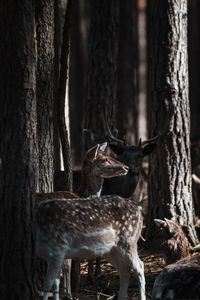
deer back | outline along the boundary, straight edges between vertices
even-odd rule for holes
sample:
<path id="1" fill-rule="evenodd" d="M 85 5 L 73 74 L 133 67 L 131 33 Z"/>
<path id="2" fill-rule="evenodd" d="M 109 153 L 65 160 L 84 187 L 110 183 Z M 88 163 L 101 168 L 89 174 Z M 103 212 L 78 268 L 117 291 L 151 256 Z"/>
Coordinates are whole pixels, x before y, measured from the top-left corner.
<path id="1" fill-rule="evenodd" d="M 103 196 L 101 197 L 91 196 L 87 198 L 51 200 L 43 202 L 38 206 L 37 213 L 38 237 L 37 241 L 38 245 L 37 247 L 43 256 L 48 255 L 53 243 L 56 246 L 53 251 L 65 251 L 66 258 L 91 258 L 105 255 L 110 252 L 113 247 L 119 247 L 127 251 L 137 247 L 137 243 L 142 227 L 142 217 L 141 208 L 133 204 L 130 200 L 126 200 L 118 196 Z"/>

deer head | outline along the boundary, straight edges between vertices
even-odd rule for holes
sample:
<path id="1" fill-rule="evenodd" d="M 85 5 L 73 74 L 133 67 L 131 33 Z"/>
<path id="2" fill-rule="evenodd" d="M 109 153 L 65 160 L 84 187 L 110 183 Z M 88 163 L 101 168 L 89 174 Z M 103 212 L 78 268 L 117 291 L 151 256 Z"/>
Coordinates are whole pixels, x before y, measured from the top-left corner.
<path id="1" fill-rule="evenodd" d="M 164 218 L 164 220 L 158 219 L 154 219 L 157 228 L 152 236 L 144 242 L 143 246 L 147 254 L 151 254 L 157 256 L 161 256 L 164 258 L 166 265 L 174 262 L 189 255 L 187 247 L 187 241 L 184 233 L 179 225 L 171 220 Z"/>
<path id="2" fill-rule="evenodd" d="M 93 147 L 89 150 L 87 152 L 84 158 L 83 162 L 81 180 L 81 185 L 78 191 L 79 194 L 83 196 L 94 195 L 100 195 L 104 178 L 109 178 L 118 176 L 122 176 L 126 175 L 128 171 L 128 167 L 124 164 L 116 160 L 110 156 L 106 154 L 105 150 L 107 146 L 107 142 L 102 144 L 98 144 Z"/>
<path id="3" fill-rule="evenodd" d="M 103 188 L 103 194 L 117 194 L 123 197 L 131 197 L 135 190 L 138 183 L 142 168 L 143 158 L 148 155 L 152 153 L 156 146 L 156 139 L 154 139 L 142 142 L 141 144 L 141 140 L 137 146 L 130 145 L 132 146 L 125 145 L 123 141 L 117 144 L 109 144 L 109 146 L 113 152 L 117 155 L 116 159 L 121 162 L 125 164 L 130 168 L 126 176 L 105 180 Z"/>

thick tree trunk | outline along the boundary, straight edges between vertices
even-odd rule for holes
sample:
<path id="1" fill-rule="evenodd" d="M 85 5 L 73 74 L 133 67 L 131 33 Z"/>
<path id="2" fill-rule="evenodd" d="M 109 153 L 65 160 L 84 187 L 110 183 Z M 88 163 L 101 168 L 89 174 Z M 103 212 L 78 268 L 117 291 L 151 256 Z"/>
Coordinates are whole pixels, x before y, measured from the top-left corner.
<path id="1" fill-rule="evenodd" d="M 0 67 L 1 71 L 0 80 L 0 91 L 1 107 L 0 111 L 1 145 L 0 155 L 2 163 L 0 175 L 0 241 L 1 245 L 0 250 L 0 298 L 3 300 L 36 299 L 34 286 L 35 260 L 34 240 L 35 236 L 35 200 L 34 196 L 36 187 L 35 182 L 35 173 L 36 123 L 35 79 L 35 62 L 34 27 L 33 4 L 31 0 L 23 0 L 15 2 L 16 1 L 1 1 L 0 8 L 0 38 L 1 42 L 0 53 Z"/>
<path id="2" fill-rule="evenodd" d="M 133 144 L 138 141 L 138 0 L 129 0 L 125 1 L 121 0 L 120 3 L 120 12 L 119 35 L 119 46 L 118 69 L 117 96 L 117 107 L 116 111 L 117 123 L 117 128 L 120 132 L 120 136 L 125 137 L 128 143 Z"/>
<path id="3" fill-rule="evenodd" d="M 187 1 L 164 0 L 162 1 L 151 0 L 149 3 L 149 44 L 149 76 L 150 80 L 149 85 L 149 95 L 151 112 L 150 119 L 150 137 L 164 132 L 163 136 L 158 143 L 157 149 L 151 160 L 149 170 L 149 208 L 147 228 L 150 234 L 153 224 L 153 219 L 158 217 L 162 218 L 166 217 L 178 222 L 181 225 L 187 227 L 189 240 L 193 243 L 196 239 L 196 235 L 194 225 L 194 213 L 193 204 L 191 196 L 191 173 L 190 150 L 190 115 L 188 93 L 188 74 L 187 51 Z"/>
<path id="4" fill-rule="evenodd" d="M 38 149 L 39 171 L 39 182 L 38 191 L 43 192 L 49 192 L 53 191 L 53 170 L 54 172 L 53 163 L 53 103 L 55 94 L 54 71 L 54 0 L 49 1 L 37 0 L 36 3 L 36 28 L 37 50 L 37 118 L 37 129 Z"/>
<path id="5" fill-rule="evenodd" d="M 89 46 L 88 76 L 87 79 L 86 105 L 85 118 L 85 128 L 89 130 L 99 137 L 104 137 L 106 128 L 102 118 L 102 112 L 104 112 L 105 117 L 111 129 L 114 127 L 115 119 L 116 96 L 117 88 L 117 65 L 118 43 L 119 6 L 119 0 L 97 0 L 91 2 L 91 26 Z M 86 142 L 86 148 L 88 143 L 90 142 Z"/>

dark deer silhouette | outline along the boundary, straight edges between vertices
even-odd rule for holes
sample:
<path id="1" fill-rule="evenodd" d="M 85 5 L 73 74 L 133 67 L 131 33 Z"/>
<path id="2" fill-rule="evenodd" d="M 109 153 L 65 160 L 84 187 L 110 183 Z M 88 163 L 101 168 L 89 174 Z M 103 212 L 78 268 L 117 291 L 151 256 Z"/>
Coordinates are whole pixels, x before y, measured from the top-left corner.
<path id="1" fill-rule="evenodd" d="M 161 273 L 159 274 L 154 283 L 152 294 L 152 300 L 167 300 L 171 299 L 178 300 L 200 300 L 200 255 L 197 254 L 191 257 L 187 257 L 165 267 Z"/>
<path id="2" fill-rule="evenodd" d="M 117 178 L 106 179 L 104 182 L 102 194 L 116 194 L 128 198 L 132 196 L 135 190 L 139 180 L 141 176 L 143 159 L 144 157 L 151 154 L 156 147 L 156 143 L 157 137 L 141 142 L 141 139 L 137 146 L 130 145 L 126 145 L 123 143 L 113 144 L 109 144 L 109 146 L 113 152 L 117 155 L 116 159 L 121 162 L 125 164 L 130 168 L 126 176 Z"/>

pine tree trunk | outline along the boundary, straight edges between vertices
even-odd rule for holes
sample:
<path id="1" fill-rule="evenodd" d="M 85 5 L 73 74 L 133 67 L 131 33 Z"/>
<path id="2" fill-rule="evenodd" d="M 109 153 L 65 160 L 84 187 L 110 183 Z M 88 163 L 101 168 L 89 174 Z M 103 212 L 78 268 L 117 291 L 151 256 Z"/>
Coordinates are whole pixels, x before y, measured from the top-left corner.
<path id="1" fill-rule="evenodd" d="M 101 138 L 104 137 L 105 131 L 105 124 L 102 118 L 102 112 L 103 112 L 110 128 L 114 128 L 115 118 L 116 97 L 117 89 L 117 65 L 118 43 L 119 6 L 119 0 L 96 0 L 91 2 L 91 25 L 89 47 L 88 75 L 87 80 L 86 102 L 85 121 L 85 128 L 94 133 Z"/>
<path id="2" fill-rule="evenodd" d="M 36 28 L 37 50 L 37 117 L 38 115 L 37 124 L 38 154 L 39 166 L 39 182 L 38 191 L 43 192 L 49 192 L 53 191 L 53 175 L 54 171 L 53 164 L 53 103 L 55 94 L 54 71 L 54 0 L 49 1 L 37 0 L 36 3 Z"/>
<path id="3" fill-rule="evenodd" d="M 200 54 L 199 56 L 200 50 L 200 1 L 196 0 L 189 0 L 188 10 L 188 43 L 189 49 L 188 47 L 189 57 L 189 95 L 191 107 L 191 141 L 200 140 L 200 100 L 199 102 L 200 96 L 200 87 L 199 83 L 200 73 Z"/>
<path id="4" fill-rule="evenodd" d="M 0 80 L 0 93 L 1 105 L 0 114 L 1 146 L 0 155 L 2 164 L 0 175 L 0 200 L 1 204 L 0 213 L 0 241 L 1 245 L 0 250 L 0 300 L 36 299 L 34 283 L 35 283 L 35 253 L 34 249 L 35 229 L 35 199 L 34 197 L 36 185 L 35 176 L 36 171 L 35 169 L 36 159 L 35 155 L 36 141 L 36 112 L 35 89 L 35 58 L 33 4 L 31 0 L 23 0 L 15 2 L 9 0 L 0 2 L 0 38 L 1 42 L 0 53 L 0 67 L 1 71 Z"/>
<path id="5" fill-rule="evenodd" d="M 120 13 L 119 36 L 119 46 L 118 69 L 117 94 L 117 107 L 116 111 L 117 123 L 117 129 L 119 130 L 121 138 L 125 136 L 126 140 L 130 144 L 135 144 L 138 140 L 138 25 L 138 0 L 129 0 L 125 1 L 121 0 L 120 3 Z"/>
<path id="6" fill-rule="evenodd" d="M 84 101 L 86 85 L 87 71 L 88 48 L 89 16 L 90 1 L 74 0 L 73 19 L 73 25 L 71 33 L 71 49 L 69 69 L 69 78 L 70 118 L 70 133 L 72 146 L 72 150 L 73 166 L 80 166 L 82 161 L 82 157 L 83 145 L 82 141 L 83 131 L 83 122 Z"/>
<path id="7" fill-rule="evenodd" d="M 188 93 L 188 74 L 187 51 L 187 1 L 164 0 L 162 1 L 151 0 L 149 3 L 149 34 L 149 80 L 149 94 L 151 114 L 150 115 L 150 136 L 154 136 L 160 133 L 164 133 L 163 137 L 159 140 L 157 148 L 155 153 L 152 157 L 149 168 L 149 207 L 147 228 L 149 233 L 151 232 L 154 218 L 162 218 L 166 217 L 178 222 L 181 225 L 187 227 L 189 241 L 194 243 L 196 239 L 196 234 L 194 226 L 194 212 L 191 194 L 191 171 L 190 148 L 190 115 Z"/>

